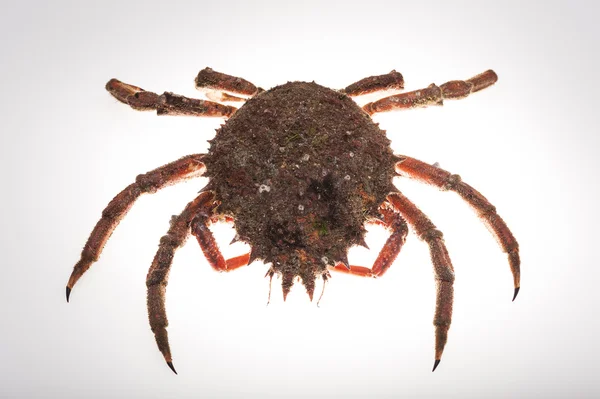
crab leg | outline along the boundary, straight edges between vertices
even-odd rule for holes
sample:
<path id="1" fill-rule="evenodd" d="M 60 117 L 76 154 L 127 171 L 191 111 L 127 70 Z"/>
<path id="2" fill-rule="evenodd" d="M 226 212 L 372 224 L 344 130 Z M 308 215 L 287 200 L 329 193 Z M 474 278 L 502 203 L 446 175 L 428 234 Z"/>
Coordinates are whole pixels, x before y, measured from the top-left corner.
<path id="1" fill-rule="evenodd" d="M 392 193 L 387 198 L 397 211 L 401 213 L 418 236 L 429 245 L 431 258 L 433 264 L 436 283 L 436 305 L 434 319 L 436 341 L 435 346 L 435 359 L 433 370 L 439 365 L 447 338 L 452 316 L 454 271 L 451 261 L 443 240 L 442 234 L 421 210 L 401 193 Z"/>
<path id="2" fill-rule="evenodd" d="M 191 232 L 196 238 L 207 260 L 214 270 L 221 272 L 227 272 L 249 264 L 250 263 L 250 253 L 239 256 L 226 260 L 222 254 L 215 240 L 213 235 L 208 226 L 212 223 L 221 219 L 227 221 L 233 221 L 233 219 L 227 216 L 218 216 L 212 215 L 212 209 L 208 211 L 198 213 L 192 222 L 191 227 Z"/>
<path id="3" fill-rule="evenodd" d="M 390 73 L 382 75 L 372 76 L 362 79 L 348 86 L 340 91 L 352 97 L 366 94 L 378 91 L 397 89 L 404 89 L 404 81 L 402 75 L 394 70 L 393 69 Z"/>
<path id="4" fill-rule="evenodd" d="M 231 258 L 226 260 L 225 263 L 226 266 L 225 269 L 219 271 L 224 271 L 228 272 L 236 269 L 241 267 L 249 265 L 250 253 L 249 253 L 247 254 L 246 254 Z"/>
<path id="5" fill-rule="evenodd" d="M 216 117 L 230 117 L 238 108 L 221 104 L 215 102 L 189 98 L 169 92 L 165 92 L 161 95 L 142 89 L 139 87 L 122 82 L 116 79 L 112 79 L 106 84 L 106 88 L 112 96 L 121 102 L 128 105 L 132 108 L 141 111 L 156 110 L 158 115 L 178 115 L 193 116 Z"/>
<path id="6" fill-rule="evenodd" d="M 497 240 L 503 251 L 507 254 L 514 282 L 514 289 L 513 302 L 516 297 L 520 289 L 520 266 L 519 247 L 516 240 L 504 221 L 496 212 L 496 208 L 481 194 L 476 190 L 462 181 L 459 175 L 452 174 L 444 170 L 415 159 L 410 157 L 402 156 L 403 160 L 397 163 L 395 167 L 398 174 L 412 178 L 432 185 L 444 190 L 452 190 L 459 194 L 477 213 Z"/>
<path id="7" fill-rule="evenodd" d="M 443 105 L 443 99 L 457 99 L 466 97 L 470 94 L 478 91 L 490 86 L 496 82 L 498 78 L 495 72 L 491 70 L 486 71 L 465 81 L 459 80 L 450 81 L 439 86 L 432 84 L 426 88 L 418 90 L 390 96 L 364 105 L 362 109 L 371 115 L 377 113 L 390 111 L 398 109 L 408 109 L 420 107 L 426 107 L 430 105 Z"/>
<path id="8" fill-rule="evenodd" d="M 258 93 L 261 89 L 257 88 L 254 84 L 244 79 L 218 72 L 208 67 L 199 72 L 195 80 L 196 88 L 200 90 L 209 90 L 209 98 L 214 99 L 217 101 L 245 101 L 245 99 L 222 92 L 227 92 L 245 96 L 252 96 Z M 211 94 L 215 96 L 211 98 Z"/>
<path id="9" fill-rule="evenodd" d="M 159 349 L 163 355 L 169 367 L 176 373 L 172 361 L 166 328 L 168 323 L 165 306 L 165 295 L 168 277 L 175 251 L 183 245 L 189 235 L 191 222 L 199 213 L 207 212 L 214 207 L 214 199 L 211 192 L 203 192 L 196 199 L 189 203 L 181 214 L 173 218 L 171 225 L 166 235 L 161 238 L 159 247 L 148 273 L 146 282 L 147 288 L 147 302 L 149 321 Z"/>
<path id="10" fill-rule="evenodd" d="M 411 226 L 417 235 L 429 245 L 436 281 L 436 307 L 434 319 L 435 332 L 436 336 L 434 371 L 439 364 L 447 340 L 447 336 L 451 321 L 452 313 L 454 271 L 440 231 L 435 226 L 426 215 L 401 193 L 393 193 L 387 196 L 387 203 L 393 207 L 394 213 L 383 219 L 388 223 L 389 218 L 393 214 L 395 223 L 392 228 L 394 232 L 385 244 L 372 269 L 360 266 L 350 266 L 349 270 L 341 264 L 336 265 L 332 270 L 367 277 L 376 277 L 382 275 L 393 262 L 400 251 L 405 239 L 407 232 L 405 219 Z M 396 246 L 390 242 L 396 232 L 399 236 Z M 378 268 L 378 261 L 384 267 Z M 379 274 L 375 270 L 380 270 Z"/>
<path id="11" fill-rule="evenodd" d="M 144 193 L 153 193 L 167 186 L 178 183 L 189 178 L 201 176 L 206 171 L 203 161 L 204 154 L 189 155 L 144 174 L 138 176 L 135 182 L 128 186 L 115 197 L 102 212 L 102 217 L 97 223 L 83 249 L 80 259 L 74 267 L 66 288 L 66 297 L 68 302 L 71 290 L 78 280 L 100 256 L 104 246 L 114 230 L 133 205 L 139 196 Z"/>
<path id="12" fill-rule="evenodd" d="M 147 301 L 149 321 L 159 349 L 163 355 L 169 367 L 177 374 L 172 362 L 167 330 L 168 323 L 165 306 L 165 295 L 168 277 L 175 251 L 184 244 L 190 233 L 197 229 L 197 225 L 202 223 L 205 227 L 215 207 L 214 194 L 210 192 L 202 192 L 198 197 L 187 205 L 183 212 L 171 221 L 171 226 L 166 235 L 161 238 L 159 247 L 148 273 L 146 283 L 148 290 Z M 203 234 L 203 241 L 199 238 L 200 245 L 206 257 L 213 266 L 214 258 L 223 258 L 215 242 L 211 232 L 207 229 L 208 233 Z M 222 262 L 220 271 L 230 271 L 248 264 L 249 253 Z"/>
<path id="13" fill-rule="evenodd" d="M 210 215 L 198 215 L 193 222 L 192 227 L 192 234 L 196 237 L 203 252 L 213 269 L 220 272 L 228 272 L 250 264 L 251 253 L 248 253 L 225 260 L 220 251 L 212 233 L 208 227 L 210 224 L 218 222 L 234 223 L 234 218 L 228 215 L 218 214 L 212 214 Z M 240 240 L 240 237 L 236 234 L 235 238 L 231 241 L 230 245 Z"/>
<path id="14" fill-rule="evenodd" d="M 391 230 L 391 234 L 384 245 L 373 265 L 370 269 L 363 266 L 350 265 L 349 267 L 342 263 L 339 263 L 330 269 L 332 270 L 353 275 L 368 277 L 381 277 L 388 269 L 392 264 L 400 252 L 405 241 L 408 232 L 408 228 L 405 221 L 401 215 L 386 202 L 381 209 L 384 219 L 383 224 Z"/>

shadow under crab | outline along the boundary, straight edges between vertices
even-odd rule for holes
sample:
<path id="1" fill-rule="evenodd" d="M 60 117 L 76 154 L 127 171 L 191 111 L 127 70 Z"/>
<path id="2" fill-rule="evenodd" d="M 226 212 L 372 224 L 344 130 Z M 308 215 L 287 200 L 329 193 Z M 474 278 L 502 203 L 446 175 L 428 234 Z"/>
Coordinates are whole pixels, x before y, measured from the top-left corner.
<path id="1" fill-rule="evenodd" d="M 99 257 L 108 238 L 139 196 L 192 177 L 209 176 L 209 183 L 172 222 L 167 234 L 161 238 L 159 248 L 147 275 L 149 321 L 159 348 L 170 368 L 175 372 L 168 341 L 165 291 L 174 253 L 190 235 L 195 236 L 210 265 L 217 271 L 230 271 L 249 264 L 258 259 L 271 264 L 268 276 L 281 275 L 284 300 L 297 278 L 302 282 L 312 301 L 316 278 L 329 279 L 329 270 L 370 277 L 381 277 L 395 260 L 405 241 L 409 226 L 429 246 L 437 288 L 434 320 L 436 340 L 434 370 L 438 366 L 446 343 L 452 315 L 454 270 L 441 233 L 423 212 L 395 188 L 391 180 L 396 176 L 410 177 L 458 194 L 471 205 L 496 238 L 508 257 L 514 281 L 514 300 L 520 288 L 520 263 L 517 243 L 507 226 L 486 198 L 454 174 L 409 157 L 394 155 L 385 134 L 370 117 L 373 113 L 443 104 L 444 99 L 463 98 L 496 82 L 498 76 L 490 70 L 465 81 L 451 81 L 439 86 L 433 84 L 424 89 L 393 95 L 359 107 L 351 98 L 363 94 L 405 87 L 402 75 L 395 71 L 363 79 L 341 90 L 333 90 L 311 82 L 290 82 L 265 91 L 245 80 L 205 68 L 196 79 L 197 88 L 208 90 L 207 97 L 223 101 L 246 101 L 239 109 L 216 102 L 188 98 L 167 92 L 161 95 L 112 79 L 105 88 L 118 100 L 138 110 L 156 110 L 159 115 L 217 116 L 229 118 L 213 139 L 208 153 L 189 155 L 138 177 L 109 203 L 91 234 L 73 271 L 66 288 L 67 301 L 76 282 Z M 347 258 L 348 249 L 354 245 L 364 245 L 365 222 L 386 226 L 391 233 L 372 267 L 349 265 Z M 218 220 L 234 221 L 238 239 L 247 242 L 252 250 L 248 254 L 225 260 L 207 226 Z"/>

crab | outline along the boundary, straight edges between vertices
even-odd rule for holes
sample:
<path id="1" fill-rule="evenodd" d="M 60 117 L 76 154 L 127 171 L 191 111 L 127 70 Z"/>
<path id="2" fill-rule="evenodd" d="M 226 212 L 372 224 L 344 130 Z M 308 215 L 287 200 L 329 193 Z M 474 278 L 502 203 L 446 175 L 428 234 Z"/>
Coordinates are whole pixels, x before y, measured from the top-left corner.
<path id="1" fill-rule="evenodd" d="M 160 95 L 112 78 L 105 87 L 114 98 L 136 110 L 155 110 L 158 115 L 180 115 L 227 118 L 226 122 L 217 130 L 207 153 L 189 155 L 139 176 L 108 204 L 85 245 L 66 287 L 67 302 L 75 284 L 98 258 L 111 234 L 139 197 L 191 178 L 207 175 L 209 182 L 179 215 L 173 217 L 167 234 L 163 236 L 147 276 L 147 302 L 149 321 L 159 349 L 171 370 L 175 372 L 168 340 L 165 295 L 169 273 L 175 252 L 193 234 L 209 264 L 218 272 L 230 272 L 259 260 L 270 266 L 266 277 L 280 276 L 284 301 L 295 282 L 301 281 L 312 301 L 316 279 L 329 280 L 331 271 L 366 277 L 381 277 L 393 264 L 405 242 L 409 227 L 429 246 L 436 284 L 434 372 L 440 362 L 447 338 L 452 316 L 454 271 L 442 234 L 424 213 L 395 187 L 392 180 L 397 176 L 415 179 L 443 190 L 454 191 L 473 208 L 495 237 L 508 259 L 514 282 L 513 302 L 520 290 L 520 264 L 518 244 L 506 224 L 486 198 L 455 174 L 408 156 L 393 154 L 385 132 L 370 118 L 374 113 L 442 105 L 444 99 L 460 99 L 497 82 L 496 72 L 488 70 L 467 80 L 455 80 L 414 91 L 384 96 L 388 90 L 403 90 L 403 76 L 394 70 L 387 74 L 367 77 L 337 91 L 311 82 L 289 82 L 266 91 L 243 79 L 205 68 L 195 78 L 196 87 L 206 92 L 207 100 L 189 98 L 169 92 Z M 357 245 L 365 247 L 366 224 L 378 224 L 386 227 L 390 234 L 371 267 L 349 264 L 347 255 L 349 248 Z M 236 234 L 234 241 L 249 243 L 250 253 L 228 259 L 224 258 L 208 226 L 219 221 L 234 223 Z M 352 98 L 366 94 L 379 95 L 380 99 L 360 107 Z M 240 109 L 220 102 L 241 102 Z"/>

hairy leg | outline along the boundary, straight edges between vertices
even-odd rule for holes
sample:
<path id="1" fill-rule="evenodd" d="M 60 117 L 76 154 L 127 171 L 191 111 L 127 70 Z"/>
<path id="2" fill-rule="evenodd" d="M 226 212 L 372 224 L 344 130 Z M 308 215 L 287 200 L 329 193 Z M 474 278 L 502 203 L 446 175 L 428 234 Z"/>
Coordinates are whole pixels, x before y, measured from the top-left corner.
<path id="1" fill-rule="evenodd" d="M 190 232 L 190 225 L 193 219 L 201 212 L 207 212 L 214 207 L 214 199 L 212 194 L 208 192 L 203 192 L 196 199 L 189 203 L 181 214 L 173 218 L 167 234 L 161 238 L 159 247 L 148 273 L 146 283 L 148 291 L 147 296 L 147 302 L 149 321 L 159 349 L 163 355 L 169 367 L 176 373 L 172 361 L 166 328 L 168 323 L 165 306 L 165 294 L 170 270 L 175 251 L 184 244 Z"/>
<path id="2" fill-rule="evenodd" d="M 435 360 L 433 370 L 438 366 L 446 343 L 452 316 L 454 271 L 449 255 L 445 246 L 442 234 L 421 210 L 401 193 L 392 193 L 386 198 L 406 220 L 418 236 L 429 245 L 436 283 L 436 306 L 434 318 L 435 334 L 436 338 L 435 345 Z"/>
<path id="3" fill-rule="evenodd" d="M 381 277 L 389 268 L 399 254 L 404 243 L 408 232 L 408 228 L 404 219 L 387 201 L 381 209 L 384 218 L 383 225 L 391 230 L 391 234 L 384 245 L 379 254 L 372 267 L 368 268 L 363 266 L 348 265 L 343 263 L 339 263 L 330 269 L 335 271 L 367 277 Z"/>
<path id="4" fill-rule="evenodd" d="M 169 92 L 165 92 L 161 95 L 147 91 L 136 86 L 124 83 L 116 79 L 111 79 L 106 85 L 106 90 L 118 100 L 134 109 L 142 111 L 147 111 L 156 110 L 158 115 L 178 115 L 193 116 L 216 117 L 230 117 L 238 108 L 221 104 L 215 102 L 189 98 Z"/>
<path id="5" fill-rule="evenodd" d="M 366 94 L 374 92 L 395 89 L 404 89 L 404 81 L 402 75 L 394 70 L 393 69 L 390 73 L 382 75 L 372 76 L 362 79 L 348 86 L 340 91 L 352 97 Z"/>
<path id="6" fill-rule="evenodd" d="M 369 103 L 363 106 L 364 110 L 371 115 L 377 113 L 401 109 L 408 109 L 420 107 L 426 107 L 430 105 L 443 105 L 443 99 L 457 99 L 466 97 L 470 94 L 478 91 L 490 86 L 496 82 L 498 78 L 494 71 L 489 70 L 465 81 L 459 80 L 450 81 L 439 86 L 432 84 L 426 88 L 418 90 L 391 96 Z"/>
<path id="7" fill-rule="evenodd" d="M 461 181 L 460 176 L 451 173 L 413 158 L 402 156 L 403 160 L 396 164 L 396 170 L 398 174 L 418 180 L 437 187 L 443 190 L 452 190 L 459 194 L 477 213 L 497 240 L 503 251 L 507 254 L 514 282 L 514 287 L 513 302 L 516 297 L 520 288 L 520 266 L 519 247 L 517 242 L 513 235 L 504 221 L 496 212 L 496 208 L 481 194 L 476 190 L 467 184 Z"/>
<path id="8" fill-rule="evenodd" d="M 208 67 L 199 72 L 195 80 L 196 88 L 202 90 L 213 90 L 219 92 L 226 92 L 246 96 L 252 96 L 258 93 L 261 89 L 257 88 L 254 84 L 244 79 L 218 72 Z M 223 101 L 238 101 L 244 99 L 226 94 L 222 94 L 228 97 Z M 229 97 L 234 97 L 233 99 Z"/>
<path id="9" fill-rule="evenodd" d="M 206 171 L 203 161 L 204 154 L 192 154 L 184 157 L 174 162 L 165 165 L 147 173 L 138 176 L 135 182 L 128 186 L 115 197 L 102 212 L 102 217 L 97 223 L 83 249 L 80 259 L 74 267 L 66 288 L 66 297 L 68 302 L 71 290 L 78 280 L 100 256 L 104 246 L 117 226 L 133 205 L 139 196 L 144 193 L 153 193 L 160 189 L 187 179 L 200 176 Z"/>
<path id="10" fill-rule="evenodd" d="M 166 235 L 161 238 L 159 247 L 148 273 L 146 283 L 148 290 L 147 301 L 149 321 L 159 349 L 163 355 L 169 367 L 176 373 L 172 361 L 167 332 L 168 320 L 166 315 L 165 300 L 166 287 L 173 258 L 176 250 L 183 245 L 190 234 L 199 223 L 206 223 L 210 218 L 216 206 L 213 193 L 204 191 L 197 198 L 188 204 L 182 213 L 174 218 Z M 205 240 L 198 240 L 202 249 L 208 260 L 213 266 L 215 256 L 223 258 L 210 232 L 208 233 L 214 244 L 213 246 Z M 248 264 L 248 254 L 223 261 L 220 271 L 230 271 Z"/>

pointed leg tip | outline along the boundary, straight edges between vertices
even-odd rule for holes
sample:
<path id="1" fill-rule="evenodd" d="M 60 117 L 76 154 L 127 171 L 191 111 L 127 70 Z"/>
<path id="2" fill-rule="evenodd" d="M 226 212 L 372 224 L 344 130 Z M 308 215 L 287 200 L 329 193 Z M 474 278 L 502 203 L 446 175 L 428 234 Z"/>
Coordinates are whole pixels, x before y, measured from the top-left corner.
<path id="1" fill-rule="evenodd" d="M 69 302 L 70 295 L 71 291 L 71 288 L 67 286 L 66 289 L 66 301 Z"/>
<path id="2" fill-rule="evenodd" d="M 441 359 L 436 359 L 434 363 L 434 365 L 432 371 L 433 372 L 434 372 L 440 363 Z"/>
<path id="3" fill-rule="evenodd" d="M 520 290 L 520 287 L 516 287 L 514 290 L 514 295 L 512 300 L 513 302 L 516 298 Z"/>
<path id="4" fill-rule="evenodd" d="M 172 362 L 168 361 L 167 364 L 172 371 L 177 375 L 178 374 L 175 369 Z"/>

